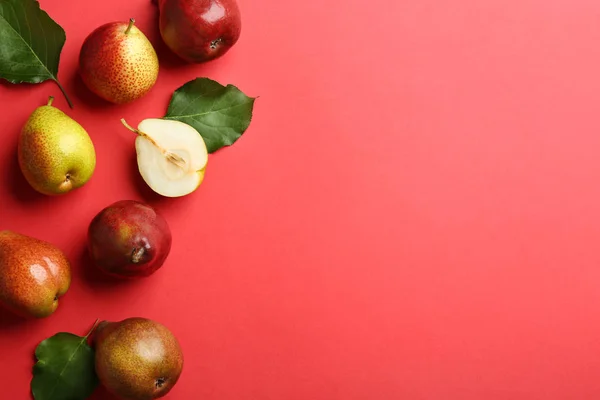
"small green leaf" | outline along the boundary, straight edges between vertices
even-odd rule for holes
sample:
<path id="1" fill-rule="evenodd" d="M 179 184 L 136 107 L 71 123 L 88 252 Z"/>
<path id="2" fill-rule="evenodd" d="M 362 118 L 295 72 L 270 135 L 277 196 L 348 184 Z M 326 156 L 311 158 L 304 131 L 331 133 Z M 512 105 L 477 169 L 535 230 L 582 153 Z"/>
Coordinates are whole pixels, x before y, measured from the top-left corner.
<path id="1" fill-rule="evenodd" d="M 177 89 L 172 96 L 166 115 L 163 119 L 177 120 L 188 124 L 195 128 L 202 136 L 207 146 L 208 152 L 212 153 L 224 146 L 230 146 L 245 132 L 251 122 L 253 107 L 255 99 L 247 96 L 236 87 L 232 85 L 223 86 L 217 82 L 207 78 L 196 78 Z"/>
<path id="2" fill-rule="evenodd" d="M 64 89 L 57 78 L 60 57 L 66 38 L 65 30 L 53 20 L 45 11 L 41 10 L 37 0 L 0 0 L 0 77 L 14 84 L 23 83 L 39 83 L 48 80 L 55 81 L 67 100 L 71 109 L 73 106 Z"/>
<path id="3" fill-rule="evenodd" d="M 99 384 L 94 365 L 94 350 L 88 345 L 87 340 L 90 334 L 95 328 L 96 324 L 86 336 L 82 337 L 66 332 L 60 332 L 41 342 L 37 347 L 35 353 L 37 361 L 33 368 L 33 377 L 31 383 L 31 389 L 35 400 L 82 400 L 88 398 Z"/>

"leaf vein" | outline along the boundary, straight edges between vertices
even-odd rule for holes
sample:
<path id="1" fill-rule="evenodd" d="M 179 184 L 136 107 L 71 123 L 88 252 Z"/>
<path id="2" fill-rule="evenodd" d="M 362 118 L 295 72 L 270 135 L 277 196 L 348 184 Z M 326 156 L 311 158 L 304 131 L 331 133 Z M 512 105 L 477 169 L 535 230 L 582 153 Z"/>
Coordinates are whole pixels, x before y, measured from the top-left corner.
<path id="1" fill-rule="evenodd" d="M 223 113 L 223 111 L 230 109 L 247 105 L 249 103 L 241 103 L 236 105 L 224 107 L 220 109 L 216 109 L 207 111 L 205 112 L 193 114 L 177 115 L 171 115 L 171 117 L 174 116 L 181 118 L 193 118 L 206 115 L 213 113 L 219 113 L 233 117 L 233 116 L 226 114 Z M 241 119 L 244 118 L 240 116 L 236 117 Z"/>
<path id="2" fill-rule="evenodd" d="M 85 341 L 85 338 L 81 340 L 76 348 L 73 353 L 72 353 L 59 374 L 57 379 L 52 389 L 49 393 L 49 397 L 50 399 L 52 394 L 53 395 L 56 388 L 58 384 L 59 378 L 61 378 L 63 374 L 67 367 L 73 359 L 78 351 Z"/>

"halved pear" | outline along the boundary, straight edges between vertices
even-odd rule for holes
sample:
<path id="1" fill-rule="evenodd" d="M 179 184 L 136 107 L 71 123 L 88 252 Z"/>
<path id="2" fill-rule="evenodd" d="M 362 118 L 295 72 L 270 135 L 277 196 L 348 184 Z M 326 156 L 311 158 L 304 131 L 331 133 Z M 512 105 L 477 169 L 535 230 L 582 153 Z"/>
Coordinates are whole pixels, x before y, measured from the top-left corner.
<path id="1" fill-rule="evenodd" d="M 146 183 L 154 192 L 166 197 L 180 197 L 192 193 L 199 187 L 203 180 L 208 159 L 207 147 L 202 137 L 194 127 L 179 121 L 156 118 L 150 118 L 141 121 L 135 130 L 122 119 L 122 123 L 129 129 L 138 134 L 135 144 L 139 172 Z"/>

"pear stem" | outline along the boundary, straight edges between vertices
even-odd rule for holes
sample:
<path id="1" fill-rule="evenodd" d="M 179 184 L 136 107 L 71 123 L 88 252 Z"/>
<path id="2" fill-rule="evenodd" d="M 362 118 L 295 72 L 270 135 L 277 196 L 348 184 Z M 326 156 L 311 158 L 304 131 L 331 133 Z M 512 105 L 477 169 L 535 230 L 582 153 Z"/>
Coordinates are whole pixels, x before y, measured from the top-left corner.
<path id="1" fill-rule="evenodd" d="M 127 28 L 125 32 L 125 34 L 129 34 L 130 31 L 135 22 L 135 19 L 134 18 L 130 18 L 128 27 Z"/>
<path id="2" fill-rule="evenodd" d="M 55 80 L 56 83 L 63 94 L 70 108 L 73 109 L 73 104 L 71 100 L 67 94 L 66 91 L 58 80 Z"/>
<path id="3" fill-rule="evenodd" d="M 145 133 L 139 130 L 132 127 L 122 118 L 121 121 L 124 126 L 131 131 L 145 138 L 161 151 L 161 153 L 165 156 L 167 160 L 175 165 L 180 168 L 186 170 L 186 163 L 184 159 L 178 155 L 167 150 L 158 144 L 155 140 Z"/>
<path id="4" fill-rule="evenodd" d="M 53 96 L 49 96 L 47 104 L 47 106 L 51 106 L 53 102 L 54 98 Z"/>
<path id="5" fill-rule="evenodd" d="M 98 325 L 99 321 L 98 317 L 90 330 L 86 335 L 84 338 L 87 340 L 92 333 L 96 328 Z"/>

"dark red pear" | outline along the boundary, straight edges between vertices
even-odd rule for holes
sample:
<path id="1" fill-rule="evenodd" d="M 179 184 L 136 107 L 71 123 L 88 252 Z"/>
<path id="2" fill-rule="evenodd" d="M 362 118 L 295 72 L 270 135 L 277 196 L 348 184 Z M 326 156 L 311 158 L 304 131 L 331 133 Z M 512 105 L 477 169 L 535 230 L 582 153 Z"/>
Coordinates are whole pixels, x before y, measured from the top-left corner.
<path id="1" fill-rule="evenodd" d="M 109 275 L 125 278 L 134 278 L 147 277 L 162 267 L 170 252 L 172 241 L 172 235 L 168 224 L 164 217 L 148 204 L 132 200 L 122 200 L 114 203 L 101 210 L 92 220 L 88 229 L 88 248 L 91 258 L 96 266 Z"/>
<path id="2" fill-rule="evenodd" d="M 230 50 L 237 42 L 241 33 L 241 13 L 236 0 L 158 0 L 159 12 L 159 29 L 164 42 L 178 56 L 190 63 L 200 63 L 212 60 L 222 56 Z"/>

